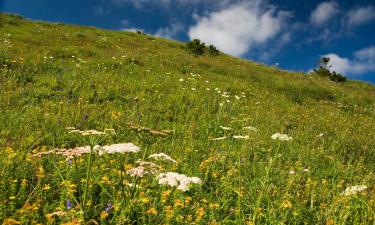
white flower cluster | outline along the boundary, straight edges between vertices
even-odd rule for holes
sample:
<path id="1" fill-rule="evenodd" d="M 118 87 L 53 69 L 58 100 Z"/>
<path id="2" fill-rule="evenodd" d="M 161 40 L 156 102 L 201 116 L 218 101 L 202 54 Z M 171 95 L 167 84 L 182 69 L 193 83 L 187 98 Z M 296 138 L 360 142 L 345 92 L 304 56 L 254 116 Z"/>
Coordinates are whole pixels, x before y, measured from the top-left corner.
<path id="1" fill-rule="evenodd" d="M 169 161 L 173 163 L 177 163 L 177 161 L 173 159 L 168 155 L 164 153 L 160 153 L 156 154 L 153 154 L 148 157 L 148 158 L 152 159 L 151 158 L 157 159 L 155 160 L 160 160 Z"/>
<path id="2" fill-rule="evenodd" d="M 184 192 L 189 190 L 191 184 L 202 184 L 202 180 L 200 178 L 196 177 L 189 177 L 183 174 L 181 174 L 173 172 L 168 172 L 166 173 L 162 173 L 157 176 L 158 182 L 161 185 L 168 185 L 172 187 L 177 187 L 177 189 L 182 191 Z"/>
<path id="3" fill-rule="evenodd" d="M 276 140 L 285 141 L 289 141 L 293 140 L 293 138 L 288 136 L 289 135 L 284 134 L 276 133 L 272 135 L 271 138 L 271 139 Z"/>
<path id="4" fill-rule="evenodd" d="M 107 145 L 99 148 L 99 155 L 105 154 L 126 153 L 136 153 L 140 151 L 140 148 L 132 143 L 121 143 L 119 144 Z"/>
<path id="5" fill-rule="evenodd" d="M 221 126 L 219 127 L 223 130 L 232 130 L 232 128 L 223 126 Z"/>
<path id="6" fill-rule="evenodd" d="M 256 132 L 257 130 L 258 132 L 257 128 L 256 128 L 252 126 L 246 126 L 248 127 L 243 127 L 243 129 Z"/>
<path id="7" fill-rule="evenodd" d="M 82 131 L 77 129 L 74 127 L 66 127 L 65 129 L 69 131 L 69 133 L 76 134 L 81 134 L 83 136 L 88 136 L 99 135 L 112 134 L 116 134 L 115 130 L 113 129 L 105 129 L 104 132 L 95 130 L 86 130 Z"/>
<path id="8" fill-rule="evenodd" d="M 249 136 L 247 135 L 243 136 L 239 135 L 233 135 L 233 139 L 247 139 L 245 140 L 249 139 Z"/>
<path id="9" fill-rule="evenodd" d="M 366 185 L 358 185 L 356 186 L 347 187 L 345 190 L 345 191 L 342 192 L 341 195 L 347 196 L 356 194 L 365 190 L 368 188 Z"/>

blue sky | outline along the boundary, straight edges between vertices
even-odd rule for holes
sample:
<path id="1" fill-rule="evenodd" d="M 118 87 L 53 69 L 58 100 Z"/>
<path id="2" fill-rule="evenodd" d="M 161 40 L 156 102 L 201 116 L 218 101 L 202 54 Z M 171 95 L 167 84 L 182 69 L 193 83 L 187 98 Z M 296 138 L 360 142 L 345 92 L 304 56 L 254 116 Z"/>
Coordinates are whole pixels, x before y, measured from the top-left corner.
<path id="1" fill-rule="evenodd" d="M 39 0 L 0 0 L 0 11 L 5 12 L 17 13 L 27 18 L 46 21 L 86 25 L 115 30 L 138 29 L 150 34 L 183 41 L 198 38 L 208 44 L 213 44 L 226 53 L 290 70 L 307 71 L 315 67 L 320 56 L 327 55 L 331 58 L 332 69 L 345 75 L 352 79 L 366 80 L 375 84 L 375 2 L 371 0 L 346 0 L 336 1 L 290 0 L 181 0 Z"/>

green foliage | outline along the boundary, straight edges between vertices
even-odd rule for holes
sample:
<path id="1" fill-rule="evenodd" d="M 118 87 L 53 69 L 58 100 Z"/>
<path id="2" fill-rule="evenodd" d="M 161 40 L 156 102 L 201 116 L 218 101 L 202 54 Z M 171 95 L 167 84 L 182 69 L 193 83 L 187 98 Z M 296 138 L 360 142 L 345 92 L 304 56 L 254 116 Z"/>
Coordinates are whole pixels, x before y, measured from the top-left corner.
<path id="1" fill-rule="evenodd" d="M 348 79 L 347 78 L 339 73 L 334 72 L 336 71 L 331 72 L 329 69 L 330 66 L 328 64 L 330 60 L 329 57 L 323 57 L 320 59 L 319 66 L 317 69 L 314 69 L 314 73 L 320 76 L 329 78 L 332 81 L 337 83 L 344 82 Z"/>
<path id="2" fill-rule="evenodd" d="M 83 220 L 89 224 L 329 224 L 374 224 L 375 144 L 375 86 L 357 81 L 348 81 L 343 85 L 336 85 L 318 77 L 283 71 L 223 54 L 212 57 L 197 57 L 186 50 L 184 43 L 125 32 L 119 32 L 67 25 L 61 25 L 20 20 L 14 25 L 7 23 L 14 17 L 0 14 L 4 26 L 0 30 L 0 40 L 5 41 L 0 47 L 0 224 L 84 224 Z M 139 160 L 155 162 L 162 172 L 174 172 L 202 178 L 202 185 L 194 185 L 185 192 L 158 183 L 157 174 L 146 174 L 142 177 L 133 177 L 126 172 L 139 166 Z M 64 155 L 48 154 L 48 150 L 77 147 L 97 144 L 102 146 L 130 142 L 140 147 L 140 152 L 124 154 L 84 154 L 67 161 Z M 114 128 L 116 134 L 97 136 L 81 136 L 65 128 L 73 126 L 81 130 Z M 345 189 L 354 185 L 367 185 L 368 189 L 349 196 L 342 195 Z M 162 152 L 170 155 L 177 163 L 162 161 L 149 158 L 151 154 Z M 277 131 L 294 138 L 288 142 L 270 139 Z M 32 156 L 42 152 L 42 157 Z"/>
<path id="3" fill-rule="evenodd" d="M 194 39 L 194 40 L 187 42 L 186 45 L 189 51 L 194 54 L 198 56 L 199 55 L 203 55 L 204 53 L 205 48 L 205 44 L 198 39 Z"/>
<path id="4" fill-rule="evenodd" d="M 209 54 L 215 56 L 219 54 L 220 52 L 214 45 L 210 45 L 209 44 L 208 49 Z"/>

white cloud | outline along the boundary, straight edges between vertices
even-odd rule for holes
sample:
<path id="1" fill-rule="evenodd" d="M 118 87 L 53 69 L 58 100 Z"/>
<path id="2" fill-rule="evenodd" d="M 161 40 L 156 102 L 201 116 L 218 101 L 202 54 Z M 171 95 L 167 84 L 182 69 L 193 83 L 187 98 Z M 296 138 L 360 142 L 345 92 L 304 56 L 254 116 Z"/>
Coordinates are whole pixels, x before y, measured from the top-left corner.
<path id="1" fill-rule="evenodd" d="M 167 27 L 163 27 L 158 29 L 154 35 L 160 37 L 168 38 L 172 39 L 176 37 L 176 35 L 184 30 L 184 26 L 180 23 L 172 23 L 171 26 Z"/>
<path id="2" fill-rule="evenodd" d="M 238 56 L 243 55 L 256 45 L 263 44 L 280 33 L 287 20 L 289 13 L 282 11 L 277 11 L 275 7 L 271 5 L 267 5 L 263 2 L 256 0 L 252 1 L 233 4 L 224 9 L 214 12 L 202 17 L 196 16 L 197 24 L 190 27 L 188 34 L 191 39 L 197 38 L 208 44 L 212 44 L 219 48 L 223 52 Z"/>
<path id="3" fill-rule="evenodd" d="M 370 46 L 370 47 L 365 48 L 361 50 L 355 52 L 354 55 L 357 59 L 362 60 L 364 60 L 375 59 L 375 48 L 374 46 Z"/>
<path id="4" fill-rule="evenodd" d="M 332 1 L 327 1 L 329 2 L 324 2 L 319 4 L 314 11 L 313 10 L 310 16 L 310 22 L 315 26 L 320 26 L 324 25 L 339 12 L 339 7 L 337 3 Z"/>
<path id="5" fill-rule="evenodd" d="M 350 10 L 347 14 L 347 25 L 352 26 L 361 25 L 366 23 L 374 19 L 375 19 L 375 11 L 374 7 L 370 6 L 366 6 L 368 7 L 362 7 Z"/>
<path id="6" fill-rule="evenodd" d="M 351 59 L 340 57 L 339 55 L 331 53 L 323 56 L 330 57 L 329 65 L 331 70 L 345 75 L 351 76 L 360 75 L 364 73 L 371 72 L 375 72 L 375 47 L 371 46 L 370 47 L 362 49 L 353 53 L 353 58 Z"/>

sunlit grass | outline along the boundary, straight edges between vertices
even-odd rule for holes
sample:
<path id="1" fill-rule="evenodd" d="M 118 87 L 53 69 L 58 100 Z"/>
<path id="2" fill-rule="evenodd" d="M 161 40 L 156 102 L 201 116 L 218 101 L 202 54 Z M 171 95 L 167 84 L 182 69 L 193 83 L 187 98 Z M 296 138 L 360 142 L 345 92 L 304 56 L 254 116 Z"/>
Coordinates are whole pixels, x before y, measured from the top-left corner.
<path id="1" fill-rule="evenodd" d="M 375 107 L 375 87 L 352 81 L 342 84 L 336 84 L 320 78 L 289 72 L 224 55 L 196 57 L 188 52 L 181 43 L 133 33 L 109 31 L 65 25 L 29 22 L 14 16 L 1 15 L 0 46 L 0 221 L 6 224 L 77 224 L 90 221 L 102 224 L 355 224 L 373 224 L 375 213 Z M 99 154 L 94 145 L 107 146 L 119 143 L 132 143 L 140 148 L 140 152 L 109 154 Z M 179 178 L 176 185 L 170 185 L 176 180 L 160 181 L 160 174 L 172 172 L 202 179 L 185 186 L 178 182 L 187 178 L 174 174 Z M 52 149 L 72 149 L 86 146 L 94 151 L 67 159 L 65 155 L 48 153 Z M 105 134 L 81 136 L 83 132 L 89 130 L 106 131 Z M 145 165 L 144 161 L 156 163 Z"/>

